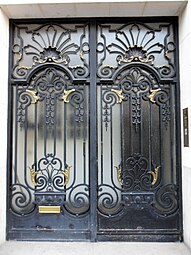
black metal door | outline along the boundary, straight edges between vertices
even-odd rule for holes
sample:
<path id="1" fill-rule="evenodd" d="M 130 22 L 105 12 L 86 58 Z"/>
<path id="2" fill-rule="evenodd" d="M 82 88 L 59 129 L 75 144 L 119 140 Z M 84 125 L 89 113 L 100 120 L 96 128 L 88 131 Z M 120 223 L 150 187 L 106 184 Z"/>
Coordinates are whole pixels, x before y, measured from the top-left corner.
<path id="1" fill-rule="evenodd" d="M 163 22 L 147 20 L 143 22 L 126 19 L 108 23 L 90 20 L 77 20 L 64 22 L 60 20 L 46 22 L 12 21 L 11 53 L 12 57 L 10 80 L 10 127 L 9 176 L 8 239 L 31 240 L 144 240 L 177 241 L 182 237 L 181 226 L 179 116 L 179 90 L 178 86 L 176 22 L 174 19 Z"/>

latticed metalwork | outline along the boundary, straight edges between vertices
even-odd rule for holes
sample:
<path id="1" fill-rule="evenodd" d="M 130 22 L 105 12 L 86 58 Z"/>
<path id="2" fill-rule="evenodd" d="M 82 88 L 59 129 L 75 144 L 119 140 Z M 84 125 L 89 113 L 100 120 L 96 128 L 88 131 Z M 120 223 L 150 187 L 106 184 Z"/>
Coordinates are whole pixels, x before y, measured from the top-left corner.
<path id="1" fill-rule="evenodd" d="M 176 29 L 174 20 L 162 22 L 152 21 L 141 22 L 128 19 L 111 22 L 87 20 L 82 23 L 77 23 L 57 21 L 45 23 L 35 22 L 12 22 L 12 67 L 10 84 L 11 98 L 11 139 L 10 156 L 9 229 L 9 238 L 33 240 L 39 239 L 82 240 L 89 239 L 94 240 L 135 240 L 178 240 L 181 236 L 180 170 L 179 131 L 179 114 Z"/>

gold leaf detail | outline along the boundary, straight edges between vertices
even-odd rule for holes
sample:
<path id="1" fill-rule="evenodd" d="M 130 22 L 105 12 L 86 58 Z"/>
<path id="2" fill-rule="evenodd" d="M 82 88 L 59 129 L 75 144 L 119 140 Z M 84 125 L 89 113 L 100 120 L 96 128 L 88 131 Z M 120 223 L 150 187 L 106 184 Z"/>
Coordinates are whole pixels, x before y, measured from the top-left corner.
<path id="1" fill-rule="evenodd" d="M 61 212 L 61 207 L 59 206 L 54 206 L 50 205 L 52 206 L 39 206 L 38 209 L 39 209 L 39 213 L 44 214 L 52 214 L 50 213 L 54 214 L 55 213 L 56 214 Z"/>
<path id="2" fill-rule="evenodd" d="M 32 100 L 31 99 L 31 104 L 33 104 L 37 103 L 37 101 L 41 98 L 37 95 L 37 91 L 29 90 L 27 90 L 23 93 L 26 94 L 30 96 Z"/>
<path id="3" fill-rule="evenodd" d="M 150 171 L 147 173 L 151 174 L 151 175 L 153 179 L 151 184 L 154 185 L 155 185 L 158 180 L 159 174 L 159 170 L 160 166 L 157 167 L 153 170 L 155 171 Z"/>
<path id="4" fill-rule="evenodd" d="M 158 93 L 160 93 L 158 92 L 162 90 L 159 88 L 157 89 L 150 89 L 150 92 L 151 94 L 147 96 L 149 100 L 153 103 L 157 103 L 156 102 L 154 99 L 157 94 Z"/>
<path id="5" fill-rule="evenodd" d="M 64 182 L 64 186 L 66 186 L 68 184 L 70 177 L 70 171 L 72 166 L 67 165 L 67 166 L 64 171 L 65 172 L 62 172 L 65 178 Z"/>
<path id="6" fill-rule="evenodd" d="M 121 103 L 122 101 L 123 99 L 124 101 L 125 97 L 122 93 L 122 90 L 111 89 L 111 91 L 115 93 L 117 96 L 117 104 Z"/>
<path id="7" fill-rule="evenodd" d="M 69 99 L 68 98 L 72 92 L 73 93 L 75 90 L 76 89 L 71 89 L 69 90 L 64 90 L 64 94 L 61 99 L 64 100 L 65 103 L 69 103 Z"/>
<path id="8" fill-rule="evenodd" d="M 31 181 L 32 182 L 35 187 L 36 185 L 36 178 L 37 172 L 31 167 L 29 167 L 30 171 Z"/>
<path id="9" fill-rule="evenodd" d="M 121 169 L 120 164 L 119 166 L 115 166 L 115 167 L 117 171 L 117 179 L 120 185 L 122 186 L 122 182 L 121 173 Z"/>

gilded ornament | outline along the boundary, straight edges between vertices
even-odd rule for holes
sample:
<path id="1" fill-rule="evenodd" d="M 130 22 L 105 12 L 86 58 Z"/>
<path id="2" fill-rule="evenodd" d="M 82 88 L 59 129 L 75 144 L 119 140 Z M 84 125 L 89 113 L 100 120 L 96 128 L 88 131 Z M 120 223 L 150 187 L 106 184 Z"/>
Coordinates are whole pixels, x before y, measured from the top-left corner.
<path id="1" fill-rule="evenodd" d="M 122 103 L 122 100 L 126 99 L 124 98 L 126 97 L 122 94 L 122 90 L 111 89 L 111 91 L 115 93 L 117 96 L 117 104 Z"/>
<path id="2" fill-rule="evenodd" d="M 159 170 L 160 166 L 157 167 L 153 170 L 155 171 L 150 171 L 147 173 L 151 174 L 151 175 L 153 179 L 151 184 L 154 185 L 157 183 L 159 175 Z"/>
<path id="3" fill-rule="evenodd" d="M 122 186 L 123 182 L 122 184 L 121 172 L 121 168 L 119 164 L 118 166 L 115 166 L 115 167 L 117 171 L 117 179 L 120 185 Z"/>
<path id="4" fill-rule="evenodd" d="M 159 88 L 157 89 L 150 89 L 150 92 L 151 94 L 147 96 L 149 100 L 153 103 L 157 103 L 156 102 L 154 99 L 157 94 L 158 93 L 162 90 Z"/>
<path id="5" fill-rule="evenodd" d="M 23 93 L 26 94 L 30 96 L 32 100 L 31 99 L 31 104 L 33 104 L 37 103 L 37 101 L 41 98 L 37 95 L 37 91 L 29 90 L 27 90 Z"/>
<path id="6" fill-rule="evenodd" d="M 70 171 L 72 166 L 67 165 L 67 166 L 64 171 L 65 172 L 62 172 L 65 178 L 64 182 L 64 186 L 66 186 L 68 184 L 70 177 Z"/>
<path id="7" fill-rule="evenodd" d="M 75 90 L 76 89 L 72 89 L 68 90 L 64 90 L 64 94 L 61 99 L 64 100 L 65 103 L 69 103 L 69 98 L 70 94 L 74 92 Z"/>
<path id="8" fill-rule="evenodd" d="M 37 172 L 31 167 L 29 167 L 30 171 L 31 181 L 32 182 L 35 187 L 37 183 L 36 182 L 36 178 Z"/>
<path id="9" fill-rule="evenodd" d="M 60 213 L 61 209 L 60 210 L 60 206 L 39 206 L 38 209 L 39 209 L 39 213 L 44 214 L 45 214 Z"/>

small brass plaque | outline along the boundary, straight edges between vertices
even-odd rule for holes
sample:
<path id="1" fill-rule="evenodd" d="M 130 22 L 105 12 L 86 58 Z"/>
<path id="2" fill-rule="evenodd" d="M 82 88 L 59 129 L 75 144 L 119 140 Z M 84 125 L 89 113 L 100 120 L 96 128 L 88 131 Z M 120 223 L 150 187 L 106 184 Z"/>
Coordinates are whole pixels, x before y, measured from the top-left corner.
<path id="1" fill-rule="evenodd" d="M 61 209 L 60 211 L 60 206 L 40 206 L 38 207 L 39 209 L 39 213 L 44 214 L 55 214 L 53 213 L 57 214 L 60 213 Z"/>

